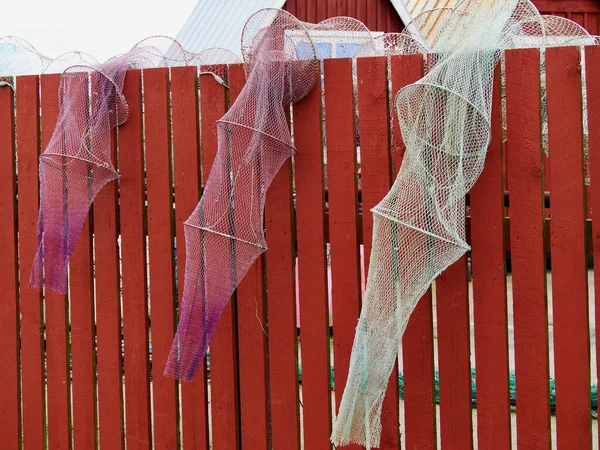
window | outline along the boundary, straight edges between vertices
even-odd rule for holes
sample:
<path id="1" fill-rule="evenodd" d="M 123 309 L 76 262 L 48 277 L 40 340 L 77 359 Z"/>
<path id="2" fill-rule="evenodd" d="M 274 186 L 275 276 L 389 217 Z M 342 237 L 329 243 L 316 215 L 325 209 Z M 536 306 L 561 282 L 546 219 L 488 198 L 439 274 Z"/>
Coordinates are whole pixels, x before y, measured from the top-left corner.
<path id="1" fill-rule="evenodd" d="M 362 44 L 366 43 L 371 39 L 382 34 L 381 32 L 354 32 L 332 31 L 324 31 L 320 30 L 311 32 L 311 39 L 316 51 L 316 55 L 318 59 L 333 58 L 348 58 L 354 56 Z M 294 46 L 295 51 L 299 59 L 308 59 L 313 57 L 313 48 L 310 42 L 307 42 L 305 33 L 298 30 L 287 30 L 286 46 Z M 289 47 L 286 51 L 292 51 Z"/>

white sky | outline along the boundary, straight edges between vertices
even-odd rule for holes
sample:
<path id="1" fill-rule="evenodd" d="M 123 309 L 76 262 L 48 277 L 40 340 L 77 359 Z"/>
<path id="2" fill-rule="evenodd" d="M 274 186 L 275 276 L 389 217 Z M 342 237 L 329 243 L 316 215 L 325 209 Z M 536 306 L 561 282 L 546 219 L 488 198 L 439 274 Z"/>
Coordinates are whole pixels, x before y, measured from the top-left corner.
<path id="1" fill-rule="evenodd" d="M 165 35 L 175 38 L 196 5 L 196 0 L 14 0 L 4 3 L 0 17 L 0 36 L 12 35 L 25 39 L 41 53 L 48 57 L 53 58 L 65 52 L 77 50 L 87 52 L 101 62 L 114 55 L 126 52 L 136 43 L 146 37 L 154 35 Z"/>

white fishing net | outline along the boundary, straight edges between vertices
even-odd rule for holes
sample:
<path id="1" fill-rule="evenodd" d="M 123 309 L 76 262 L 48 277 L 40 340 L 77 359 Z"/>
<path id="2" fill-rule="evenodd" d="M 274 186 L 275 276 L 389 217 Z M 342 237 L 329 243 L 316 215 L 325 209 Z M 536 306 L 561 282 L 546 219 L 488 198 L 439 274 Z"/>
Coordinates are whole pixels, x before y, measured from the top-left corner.
<path id="1" fill-rule="evenodd" d="M 465 235 L 465 196 L 481 174 L 491 134 L 491 103 L 494 72 L 503 50 L 511 48 L 593 44 L 593 39 L 579 26 L 563 18 L 541 17 L 529 0 L 475 0 L 463 2 L 457 9 L 439 9 L 420 15 L 402 32 L 429 50 L 428 73 L 418 81 L 400 90 L 394 101 L 406 150 L 400 171 L 389 193 L 373 210 L 374 218 L 373 244 L 366 292 L 353 346 L 349 376 L 331 439 L 337 445 L 356 443 L 369 448 L 379 446 L 381 429 L 380 414 L 386 387 L 398 353 L 400 341 L 411 313 L 434 279 L 468 250 Z M 437 24 L 423 32 L 424 22 Z"/>
<path id="2" fill-rule="evenodd" d="M 55 58 L 51 58 L 44 55 L 37 51 L 30 43 L 23 39 L 13 36 L 4 36 L 0 38 L 0 77 L 7 77 L 48 73 L 60 73 L 69 66 L 81 64 L 86 65 L 95 65 L 99 62 L 92 56 L 83 52 L 75 51 L 65 53 Z"/>

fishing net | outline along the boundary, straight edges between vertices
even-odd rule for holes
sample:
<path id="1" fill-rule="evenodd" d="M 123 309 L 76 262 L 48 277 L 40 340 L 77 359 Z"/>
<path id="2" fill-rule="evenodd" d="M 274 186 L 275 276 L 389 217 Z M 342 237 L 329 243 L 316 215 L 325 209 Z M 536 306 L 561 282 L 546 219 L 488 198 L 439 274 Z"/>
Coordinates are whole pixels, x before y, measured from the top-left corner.
<path id="1" fill-rule="evenodd" d="M 482 0 L 464 2 L 458 8 L 435 10 L 418 17 L 403 31 L 432 52 L 428 58 L 428 73 L 418 81 L 400 90 L 394 101 L 406 151 L 401 168 L 391 190 L 372 211 L 374 215 L 373 245 L 366 292 L 353 346 L 349 376 L 331 439 L 337 445 L 356 443 L 370 448 L 379 446 L 381 428 L 380 419 L 383 396 L 398 353 L 400 340 L 415 306 L 437 276 L 469 249 L 465 236 L 465 196 L 481 173 L 491 134 L 491 105 L 494 71 L 504 49 L 519 47 L 542 47 L 561 44 L 580 45 L 594 43 L 590 36 L 572 22 L 542 17 L 528 0 Z"/>
<path id="2" fill-rule="evenodd" d="M 61 77 L 59 93 L 60 111 L 56 127 L 48 145 L 40 158 L 40 206 L 38 224 L 38 246 L 30 281 L 30 287 L 44 287 L 58 293 L 66 293 L 68 264 L 92 202 L 104 185 L 119 177 L 111 159 L 111 130 L 127 121 L 128 109 L 122 90 L 127 69 L 182 66 L 201 59 L 198 55 L 188 53 L 175 41 L 169 38 L 158 36 L 142 40 L 127 53 L 110 59 L 104 63 L 96 66 L 78 65 L 67 68 Z"/>
<path id="3" fill-rule="evenodd" d="M 29 75 L 47 73 L 60 73 L 69 66 L 81 64 L 86 65 L 96 65 L 98 62 L 90 55 L 79 51 L 67 52 L 55 58 L 50 58 L 37 51 L 30 43 L 23 39 L 13 36 L 4 36 L 0 38 L 0 76 L 7 77 L 22 75 Z"/>
<path id="4" fill-rule="evenodd" d="M 165 375 L 190 380 L 202 362 L 222 311 L 239 283 L 255 260 L 266 250 L 263 217 L 266 191 L 283 163 L 295 153 L 286 115 L 290 105 L 305 97 L 320 79 L 318 56 L 332 56 L 325 45 L 315 45 L 315 40 L 324 39 L 331 40 L 341 36 L 352 39 L 357 47 L 371 40 L 371 34 L 362 23 L 350 18 L 332 18 L 315 25 L 303 23 L 287 12 L 276 9 L 265 9 L 257 12 L 247 21 L 242 34 L 242 46 L 247 82 L 236 101 L 218 123 L 218 150 L 200 202 L 185 224 L 186 252 L 187 257 L 183 298 L 177 332 L 165 370 Z"/>

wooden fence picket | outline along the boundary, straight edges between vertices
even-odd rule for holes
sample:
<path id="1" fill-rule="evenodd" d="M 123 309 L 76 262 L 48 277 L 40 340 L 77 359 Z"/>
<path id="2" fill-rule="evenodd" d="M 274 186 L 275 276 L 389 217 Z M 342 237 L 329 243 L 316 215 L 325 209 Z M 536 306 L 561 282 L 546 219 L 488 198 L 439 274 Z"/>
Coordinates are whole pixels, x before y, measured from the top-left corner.
<path id="1" fill-rule="evenodd" d="M 4 150 L 0 155 L 0 221 L 3 225 L 0 231 L 0 278 L 2 282 L 2 290 L 0 290 L 0 346 L 3 350 L 4 356 L 3 370 L 0 376 L 0 421 L 4 426 L 3 444 L 10 448 L 18 448 L 21 440 L 20 403 L 20 385 L 19 319 L 18 286 L 17 219 L 16 202 L 17 198 L 14 120 L 14 93 L 8 86 L 0 90 L 0 145 Z"/>
<path id="2" fill-rule="evenodd" d="M 548 135 L 551 175 L 551 197 L 552 213 L 550 235 L 552 259 L 552 294 L 556 387 L 557 446 L 567 448 L 591 448 L 590 383 L 590 355 L 585 242 L 585 208 L 586 204 L 584 179 L 580 53 L 577 47 L 549 48 L 546 53 L 548 120 Z"/>
<path id="3" fill-rule="evenodd" d="M 194 210 L 199 199 L 200 191 L 200 166 L 199 121 L 197 78 L 197 67 L 183 67 L 171 69 L 172 119 L 172 128 L 175 202 L 175 232 L 177 240 L 177 268 L 178 272 L 177 287 L 179 305 L 181 305 L 184 287 L 186 251 L 184 231 L 184 223 Z M 209 446 L 209 426 L 207 376 L 206 358 L 191 382 L 181 382 L 181 404 L 183 447 L 192 450 L 207 450 Z"/>
<path id="4" fill-rule="evenodd" d="M 54 449 L 67 450 L 71 448 L 71 415 L 70 380 L 69 329 L 68 294 L 54 294 L 47 290 L 45 294 L 46 346 L 47 405 L 48 447 Z M 57 92 L 59 92 L 60 74 L 43 75 L 40 80 L 41 104 L 41 138 L 42 148 L 45 149 L 53 134 L 59 114 L 59 105 Z"/>
<path id="5" fill-rule="evenodd" d="M 541 133 L 539 79 L 539 50 L 533 49 L 526 51 L 506 52 L 507 119 L 508 137 L 507 165 L 510 176 L 511 254 L 514 321 L 516 393 L 519 400 L 517 407 L 517 441 L 519 448 L 551 449 L 550 431 L 549 372 L 548 337 L 547 323 L 548 317 L 546 289 L 545 256 L 543 235 L 544 213 Z"/>
<path id="6" fill-rule="evenodd" d="M 330 348 L 327 275 L 327 260 L 325 240 L 325 223 L 324 172 L 321 112 L 321 83 L 317 82 L 311 92 L 303 99 L 294 105 L 294 129 L 295 145 L 298 152 L 295 160 L 296 212 L 298 255 L 298 276 L 301 329 L 300 333 L 302 380 L 302 400 L 304 431 L 304 448 L 317 450 L 330 448 L 331 417 L 330 378 Z"/>
<path id="7" fill-rule="evenodd" d="M 183 223 L 194 210 L 218 150 L 217 122 L 244 89 L 245 75 L 242 64 L 226 67 L 225 86 L 196 67 L 129 71 L 123 88 L 129 107 L 129 119 L 111 134 L 112 157 L 121 178 L 105 186 L 96 198 L 71 260 L 67 296 L 27 288 L 37 244 L 39 154 L 51 138 L 59 112 L 59 75 L 16 77 L 15 92 L 0 86 L 0 216 L 4 225 L 0 235 L 0 363 L 0 427 L 5 448 L 108 449 L 331 449 L 330 434 L 348 374 L 351 351 L 373 244 L 373 208 L 387 193 L 402 164 L 405 150 L 393 102 L 396 92 L 423 76 L 423 55 L 324 60 L 324 79 L 289 110 L 296 155 L 284 163 L 266 194 L 264 223 L 269 250 L 256 261 L 224 310 L 205 361 L 191 383 L 162 376 L 176 326 L 184 284 L 186 249 Z M 505 103 L 502 97 L 500 67 L 496 72 L 492 103 L 492 135 L 482 175 L 468 196 L 467 225 L 471 252 L 447 269 L 417 304 L 402 340 L 400 367 L 393 370 L 383 404 L 381 448 L 450 448 L 509 449 L 514 441 L 519 448 L 590 448 L 599 440 L 592 432 L 590 357 L 590 338 L 587 283 L 592 267 L 587 265 L 590 248 L 594 250 L 596 325 L 600 326 L 600 240 L 593 212 L 600 208 L 600 198 L 594 199 L 600 173 L 599 54 L 597 47 L 585 48 L 589 153 L 584 154 L 580 49 L 573 47 L 546 50 L 549 157 L 543 155 L 539 51 L 532 49 L 507 51 L 505 62 Z M 331 5 L 312 5 L 307 13 L 318 19 Z M 548 392 L 554 363 L 556 410 Z M 585 158 L 589 156 L 590 186 L 585 186 Z M 508 369 L 514 347 L 515 379 Z M 471 382 L 476 381 L 474 406 Z"/>
<path id="8" fill-rule="evenodd" d="M 509 358 L 507 292 L 505 266 L 504 210 L 503 153 L 501 126 L 500 70 L 497 68 L 494 79 L 494 89 L 492 101 L 492 134 L 484 169 L 478 181 L 470 192 L 470 226 L 472 269 L 475 363 L 476 371 L 477 439 L 479 448 L 490 449 L 511 449 L 510 403 L 509 392 Z"/>
<path id="9" fill-rule="evenodd" d="M 144 197 L 145 190 L 143 149 L 142 144 L 142 116 L 141 75 L 140 71 L 130 71 L 125 78 L 124 93 L 128 100 L 129 114 L 127 122 L 119 128 L 118 133 L 120 180 L 120 213 L 123 319 L 125 404 L 125 440 L 128 449 L 142 450 L 151 448 L 152 431 L 150 396 L 149 350 L 146 254 L 145 229 L 146 215 Z"/>

